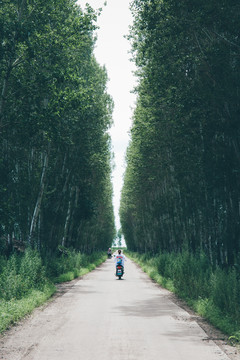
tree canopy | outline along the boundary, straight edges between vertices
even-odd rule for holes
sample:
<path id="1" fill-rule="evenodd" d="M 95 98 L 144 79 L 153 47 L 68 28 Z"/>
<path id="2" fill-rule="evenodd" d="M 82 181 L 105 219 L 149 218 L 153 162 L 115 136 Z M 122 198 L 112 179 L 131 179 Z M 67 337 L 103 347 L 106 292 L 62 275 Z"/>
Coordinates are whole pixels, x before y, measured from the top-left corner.
<path id="1" fill-rule="evenodd" d="M 111 167 L 111 143 L 108 131 L 112 121 L 112 100 L 106 90 L 107 77 L 106 70 L 97 63 L 93 53 L 94 47 L 97 14 L 88 6 L 84 12 L 73 0 L 5 0 L 1 2 L 0 15 L 0 153 L 0 235 L 2 247 L 7 243 L 10 248 L 16 243 L 24 243 L 40 250 L 53 252 L 60 245 L 88 252 L 106 248 L 111 245 L 115 232 L 112 202 Z"/>
<path id="2" fill-rule="evenodd" d="M 239 87 L 240 73 L 240 41 L 238 25 L 240 17 L 240 6 L 237 0 L 226 1 L 204 0 L 200 1 L 152 0 L 134 0 L 131 5 L 134 19 L 129 38 L 132 44 L 133 57 L 137 66 L 137 74 L 139 81 L 136 91 L 138 98 L 131 131 L 131 140 L 126 157 L 127 165 L 122 193 L 120 213 L 122 228 L 128 247 L 133 250 L 154 252 L 159 251 L 181 251 L 184 247 L 193 252 L 204 251 L 213 263 L 231 265 L 236 261 L 240 248 L 240 181 L 240 129 L 239 125 L 240 103 Z"/>

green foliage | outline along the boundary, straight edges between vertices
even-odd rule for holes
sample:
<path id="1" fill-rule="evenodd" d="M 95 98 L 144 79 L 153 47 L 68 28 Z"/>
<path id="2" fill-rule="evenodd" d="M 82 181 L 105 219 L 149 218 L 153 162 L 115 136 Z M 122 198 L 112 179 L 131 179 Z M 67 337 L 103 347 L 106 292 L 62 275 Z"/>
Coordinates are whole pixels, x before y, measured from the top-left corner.
<path id="1" fill-rule="evenodd" d="M 48 300 L 52 295 L 55 291 L 55 285 L 49 284 L 44 287 L 42 291 L 38 290 L 32 290 L 28 295 L 28 296 L 21 299 L 14 299 L 14 298 L 9 301 L 1 300 L 0 305 L 0 315 L 1 319 L 0 326 L 0 333 L 4 331 L 9 328 L 9 326 L 13 324 L 18 321 L 26 315 L 32 312 L 35 308 L 39 306 Z"/>
<path id="2" fill-rule="evenodd" d="M 43 291 L 44 287 L 53 281 L 58 282 L 67 281 L 71 280 L 92 270 L 106 259 L 105 253 L 97 252 L 90 255 L 82 254 L 75 251 L 68 251 L 67 255 L 65 254 L 58 257 L 45 258 L 44 260 L 45 266 L 43 266 L 43 262 L 38 252 L 28 249 L 24 255 L 12 255 L 8 261 L 5 261 L 0 274 L 0 299 L 2 300 L 9 301 L 13 299 L 20 299 L 29 295 L 34 290 Z"/>
<path id="3" fill-rule="evenodd" d="M 9 1 L 4 0 L 1 4 L 0 17 L 0 32 L 2 36 L 0 47 L 0 211 L 0 252 L 8 254 L 14 248 L 23 248 L 26 244 L 45 253 L 54 253 L 59 245 L 90 253 L 96 250 L 102 250 L 110 246 L 115 231 L 112 201 L 111 168 L 111 146 L 108 130 L 111 124 L 112 100 L 106 91 L 107 77 L 106 71 L 96 61 L 93 54 L 97 14 L 89 7 L 84 12 L 73 0 L 54 1 L 35 0 L 34 5 L 24 1 L 14 2 L 9 5 Z M 3 247 L 7 244 L 4 239 L 8 239 L 8 248 Z"/>
<path id="4" fill-rule="evenodd" d="M 234 335 L 230 336 L 229 339 L 233 344 L 237 344 L 235 343 L 239 344 L 240 342 L 240 331 L 237 331 Z"/>
<path id="5" fill-rule="evenodd" d="M 239 119 L 240 105 L 239 81 L 240 77 L 240 39 L 235 28 L 240 16 L 240 9 L 237 1 L 211 1 L 206 2 L 166 0 L 133 0 L 131 4 L 134 21 L 129 37 L 132 45 L 132 55 L 137 67 L 138 85 L 135 90 L 138 96 L 131 132 L 131 140 L 126 157 L 127 164 L 121 198 L 120 217 L 123 233 L 128 249 L 145 255 L 137 255 L 138 260 L 148 274 L 156 281 L 174 291 L 186 300 L 194 309 L 236 340 L 239 339 L 240 318 L 239 301 L 239 291 L 240 215 L 239 211 L 240 195 L 239 181 L 240 127 Z"/>
<path id="6" fill-rule="evenodd" d="M 10 300 L 15 298 L 19 299 L 27 295 L 34 289 L 42 290 L 46 283 L 45 269 L 42 265 L 42 261 L 38 253 L 33 251 L 29 249 L 23 256 L 12 255 L 3 268 L 0 274 L 0 298 L 6 300 Z"/>
<path id="7" fill-rule="evenodd" d="M 59 257 L 55 257 L 45 258 L 46 270 L 47 276 L 51 278 L 52 279 L 57 277 L 62 274 L 67 273 L 74 270 L 75 268 L 79 269 L 81 266 L 85 266 L 84 255 L 81 254 L 74 251 L 69 251 L 69 249 L 67 254 L 63 254 Z"/>
<path id="8" fill-rule="evenodd" d="M 1 256 L 0 259 L 0 274 L 6 266 L 7 260 L 7 259 Z"/>
<path id="9" fill-rule="evenodd" d="M 233 319 L 235 323 L 240 323 L 239 299 L 240 293 L 240 286 L 239 275 L 235 269 L 229 269 L 228 272 L 218 268 L 211 278 L 211 293 L 214 304 L 225 313 L 230 314 Z"/>
<path id="10" fill-rule="evenodd" d="M 172 264 L 174 263 L 174 267 L 172 275 L 174 280 L 174 285 L 177 292 L 187 298 L 196 299 L 200 297 L 204 298 L 208 298 L 210 296 L 211 288 L 210 280 L 211 276 L 211 266 L 208 261 L 205 255 L 201 254 L 198 258 L 188 252 L 185 252 L 176 256 Z"/>
<path id="11" fill-rule="evenodd" d="M 78 277 L 83 275 L 92 270 L 106 260 L 106 256 L 105 253 L 99 252 L 92 253 L 91 255 L 84 254 L 74 251 L 70 251 L 68 250 L 67 254 L 64 254 L 59 257 L 51 258 L 45 258 L 46 266 L 46 270 L 47 276 L 55 282 L 59 282 L 70 281 Z"/>
<path id="12" fill-rule="evenodd" d="M 240 199 L 239 182 L 239 142 L 240 128 L 238 116 L 240 109 L 239 94 L 240 65 L 239 51 L 240 45 L 235 26 L 239 20 L 240 10 L 237 0 L 198 2 L 167 0 L 133 0 L 131 5 L 134 21 L 129 37 L 132 45 L 133 58 L 137 66 L 138 85 L 135 90 L 138 96 L 131 132 L 131 140 L 126 157 L 127 165 L 121 199 L 120 216 L 122 229 L 128 248 L 135 251 L 155 253 L 159 251 L 176 252 L 186 249 L 193 253 L 204 251 L 211 263 L 230 267 L 235 264 L 240 248 L 239 236 L 240 224 L 239 203 Z"/>
<path id="13" fill-rule="evenodd" d="M 6 330 L 12 324 L 16 322 L 27 314 L 31 312 L 35 307 L 39 306 L 45 302 L 53 295 L 56 290 L 53 282 L 58 283 L 66 281 L 70 281 L 89 272 L 94 269 L 107 259 L 105 253 L 100 252 L 96 252 L 89 255 L 82 254 L 61 248 L 61 250 L 67 250 L 59 257 L 44 258 L 45 267 L 38 252 L 28 249 L 24 255 L 12 255 L 8 261 L 1 259 L 0 284 L 0 333 Z"/>
<path id="14" fill-rule="evenodd" d="M 239 305 L 239 300 L 240 282 L 239 277 L 235 269 L 224 270 L 219 268 L 213 268 L 205 255 L 201 254 L 193 256 L 192 254 L 186 251 L 183 253 L 160 253 L 153 257 L 149 254 L 142 254 L 134 253 L 127 251 L 128 255 L 141 266 L 146 273 L 155 281 L 161 285 L 174 292 L 188 303 L 198 314 L 204 317 L 225 333 L 230 336 L 231 341 L 235 342 L 239 341 L 240 316 Z"/>
<path id="15" fill-rule="evenodd" d="M 158 272 L 163 276 L 167 278 L 173 278 L 173 275 L 176 270 L 176 268 L 172 266 L 174 262 L 175 254 L 162 253 L 162 254 L 157 257 L 156 260 L 156 264 Z"/>

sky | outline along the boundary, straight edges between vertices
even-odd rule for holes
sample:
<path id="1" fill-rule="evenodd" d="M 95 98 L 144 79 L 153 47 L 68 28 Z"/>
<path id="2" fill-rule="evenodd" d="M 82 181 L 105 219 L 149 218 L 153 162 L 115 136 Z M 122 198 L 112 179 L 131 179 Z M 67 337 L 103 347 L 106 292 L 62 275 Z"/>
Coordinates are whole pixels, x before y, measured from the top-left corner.
<path id="1" fill-rule="evenodd" d="M 114 195 L 113 200 L 116 228 L 120 229 L 119 211 L 121 191 L 125 166 L 125 154 L 130 138 L 129 132 L 132 122 L 133 111 L 135 104 L 135 95 L 131 93 L 134 87 L 136 80 L 133 73 L 135 69 L 133 62 L 130 61 L 131 56 L 130 52 L 130 44 L 128 40 L 123 37 L 129 33 L 129 27 L 132 22 L 131 12 L 129 8 L 130 0 L 106 0 L 107 5 L 104 7 L 104 0 L 78 0 L 78 4 L 84 9 L 87 2 L 93 9 L 103 8 L 102 12 L 98 19 L 97 24 L 100 28 L 97 32 L 97 41 L 95 49 L 95 55 L 97 60 L 100 65 L 105 65 L 109 79 L 108 84 L 108 93 L 112 96 L 114 103 L 113 121 L 114 123 L 110 131 L 114 155 L 115 170 L 113 170 L 112 179 Z"/>

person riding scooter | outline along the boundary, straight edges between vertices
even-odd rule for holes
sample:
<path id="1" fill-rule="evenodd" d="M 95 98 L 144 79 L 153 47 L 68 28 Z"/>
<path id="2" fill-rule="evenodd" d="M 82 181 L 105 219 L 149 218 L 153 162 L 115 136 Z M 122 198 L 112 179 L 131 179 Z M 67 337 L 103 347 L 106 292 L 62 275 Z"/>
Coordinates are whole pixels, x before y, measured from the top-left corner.
<path id="1" fill-rule="evenodd" d="M 124 255 L 123 256 L 122 252 L 120 248 L 118 251 L 118 253 L 115 257 L 115 261 L 116 269 L 118 265 L 121 266 L 122 266 L 123 270 L 123 274 L 124 272 L 124 263 L 126 259 Z"/>

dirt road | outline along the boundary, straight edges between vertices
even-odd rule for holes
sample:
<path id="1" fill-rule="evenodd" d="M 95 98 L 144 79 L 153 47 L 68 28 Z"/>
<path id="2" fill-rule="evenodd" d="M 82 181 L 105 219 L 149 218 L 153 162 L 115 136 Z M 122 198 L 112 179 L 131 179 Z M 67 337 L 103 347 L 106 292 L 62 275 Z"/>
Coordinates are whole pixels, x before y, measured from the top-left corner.
<path id="1" fill-rule="evenodd" d="M 103 265 L 82 279 L 62 286 L 58 295 L 51 303 L 41 309 L 36 310 L 32 316 L 11 330 L 0 339 L 0 359 L 9 360 L 127 360 L 158 360 L 226 360 L 238 358 L 233 348 L 227 348 L 228 355 L 212 341 L 197 323 L 195 317 L 191 315 L 174 303 L 169 292 L 160 288 L 149 279 L 135 264 L 128 260 L 126 264 L 126 273 L 123 280 L 117 280 L 114 275 L 114 260 L 107 260 Z"/>

